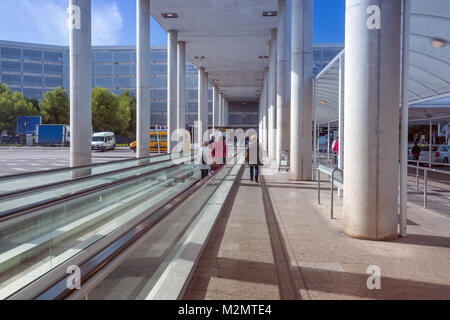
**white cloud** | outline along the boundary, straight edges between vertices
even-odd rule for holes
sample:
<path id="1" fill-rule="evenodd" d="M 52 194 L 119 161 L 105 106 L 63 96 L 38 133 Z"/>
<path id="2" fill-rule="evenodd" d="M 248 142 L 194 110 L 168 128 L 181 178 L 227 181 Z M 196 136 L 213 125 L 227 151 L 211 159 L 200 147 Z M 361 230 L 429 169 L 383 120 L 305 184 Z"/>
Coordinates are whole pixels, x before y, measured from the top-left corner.
<path id="1" fill-rule="evenodd" d="M 68 45 L 69 41 L 69 32 L 67 26 L 67 15 L 68 0 L 1 0 L 0 23 L 0 39 L 5 40 L 29 42 L 41 43 L 59 45 Z M 123 19 L 119 9 L 115 2 L 109 3 L 100 3 L 97 1 L 92 3 L 92 39 L 93 45 L 117 45 L 120 41 L 120 34 L 123 24 Z"/>
<path id="2" fill-rule="evenodd" d="M 93 45 L 115 45 L 119 44 L 120 38 L 120 31 L 123 25 L 123 19 L 118 7 L 115 2 L 111 4 L 103 4 L 99 6 L 93 6 L 92 17 L 92 39 Z"/>

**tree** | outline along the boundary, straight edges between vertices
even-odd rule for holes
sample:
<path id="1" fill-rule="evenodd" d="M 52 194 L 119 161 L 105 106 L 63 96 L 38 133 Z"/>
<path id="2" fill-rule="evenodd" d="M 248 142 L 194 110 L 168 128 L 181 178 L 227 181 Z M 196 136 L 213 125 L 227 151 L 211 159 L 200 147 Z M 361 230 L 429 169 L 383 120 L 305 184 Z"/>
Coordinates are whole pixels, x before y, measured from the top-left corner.
<path id="1" fill-rule="evenodd" d="M 41 114 L 43 118 L 43 122 L 47 124 L 69 124 L 70 120 L 70 104 L 69 99 L 65 90 L 60 87 L 58 87 L 51 91 L 46 92 L 44 98 L 40 103 L 40 108 Z"/>
<path id="2" fill-rule="evenodd" d="M 120 132 L 120 135 L 127 138 L 135 139 L 136 131 L 136 98 L 133 93 L 126 89 L 119 98 L 119 108 L 120 108 L 124 118 L 128 116 L 128 125 L 124 132 Z"/>
<path id="3" fill-rule="evenodd" d="M 0 83 L 0 132 L 6 132 L 11 135 L 17 134 L 17 121 L 20 116 L 31 116 L 38 115 L 38 112 L 34 109 L 33 104 L 26 99 L 22 93 L 10 90 L 4 83 Z"/>
<path id="4" fill-rule="evenodd" d="M 124 132 L 128 126 L 128 124 L 130 117 L 128 108 L 119 108 L 119 100 L 118 96 L 110 92 L 107 88 L 95 87 L 92 93 L 92 111 L 93 127 L 95 131 L 111 131 L 119 133 Z"/>

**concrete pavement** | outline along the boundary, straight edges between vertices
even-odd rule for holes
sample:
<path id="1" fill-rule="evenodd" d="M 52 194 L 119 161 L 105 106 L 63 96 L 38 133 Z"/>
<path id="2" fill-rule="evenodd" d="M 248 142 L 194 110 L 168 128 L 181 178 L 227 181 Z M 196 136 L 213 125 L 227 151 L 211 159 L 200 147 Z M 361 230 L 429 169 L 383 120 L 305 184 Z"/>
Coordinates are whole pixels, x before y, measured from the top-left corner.
<path id="1" fill-rule="evenodd" d="M 189 299 L 389 299 L 450 299 L 450 217 L 420 207 L 412 202 L 408 202 L 408 237 L 386 242 L 359 240 L 343 234 L 342 199 L 336 197 L 335 219 L 331 220 L 329 211 L 330 195 L 328 182 L 323 182 L 322 205 L 317 204 L 316 182 L 294 182 L 289 180 L 289 175 L 282 173 L 264 176 L 265 188 L 249 181 L 247 168 L 231 209 L 223 213 L 203 254 L 184 298 Z M 376 267 L 381 271 L 381 289 L 368 290 L 367 283 L 370 275 L 367 269 Z"/>

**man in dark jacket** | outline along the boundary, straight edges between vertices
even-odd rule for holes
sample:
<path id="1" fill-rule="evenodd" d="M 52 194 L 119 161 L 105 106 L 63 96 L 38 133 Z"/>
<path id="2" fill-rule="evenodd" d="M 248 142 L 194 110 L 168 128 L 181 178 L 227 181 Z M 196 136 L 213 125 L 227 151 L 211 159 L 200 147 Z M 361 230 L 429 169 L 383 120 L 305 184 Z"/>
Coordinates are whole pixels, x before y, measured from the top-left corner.
<path id="1" fill-rule="evenodd" d="M 250 181 L 253 181 L 253 178 L 255 178 L 255 182 L 259 184 L 258 176 L 259 178 L 259 167 L 262 164 L 260 150 L 258 140 L 256 135 L 255 135 L 250 138 L 249 144 L 247 145 L 245 157 L 246 162 L 250 167 Z"/>
<path id="2" fill-rule="evenodd" d="M 420 154 L 421 150 L 421 149 L 418 145 L 416 141 L 414 145 L 411 150 L 411 151 L 413 158 L 413 160 L 418 161 L 419 159 Z"/>

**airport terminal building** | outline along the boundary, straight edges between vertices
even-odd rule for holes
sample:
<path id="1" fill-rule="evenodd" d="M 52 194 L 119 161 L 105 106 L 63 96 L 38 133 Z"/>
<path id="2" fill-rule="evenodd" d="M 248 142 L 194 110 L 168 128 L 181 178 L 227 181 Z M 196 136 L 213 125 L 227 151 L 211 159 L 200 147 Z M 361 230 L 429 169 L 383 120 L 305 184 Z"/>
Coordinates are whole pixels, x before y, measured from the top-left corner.
<path id="1" fill-rule="evenodd" d="M 46 92 L 60 86 L 69 92 L 70 86 L 69 47 L 6 41 L 0 41 L 0 81 L 8 85 L 12 90 L 21 92 L 28 98 L 36 98 L 41 100 Z M 134 46 L 98 46 L 92 48 L 92 85 L 108 88 L 111 92 L 120 95 L 125 89 L 135 93 L 136 87 L 136 51 Z M 151 109 L 151 125 L 167 125 L 167 47 L 152 47 L 150 57 Z M 188 61 L 186 65 L 186 125 L 192 125 L 198 118 L 197 114 L 198 106 L 198 70 Z M 258 126 L 258 104 L 254 102 L 243 103 L 237 104 L 229 103 L 229 125 Z M 319 73 L 343 48 L 344 44 L 318 44 L 314 46 L 313 59 L 314 74 Z M 208 111 L 209 123 L 212 124 L 212 87 L 209 83 L 209 96 Z"/>

